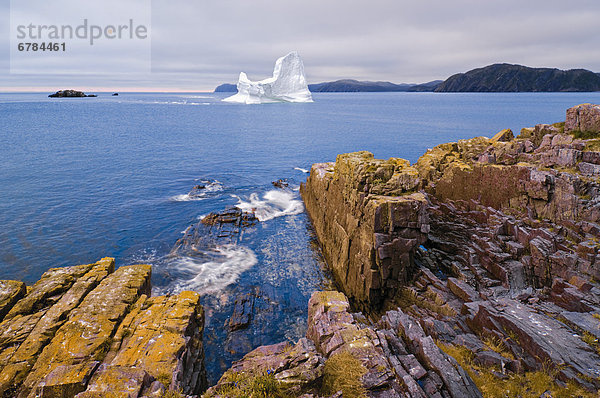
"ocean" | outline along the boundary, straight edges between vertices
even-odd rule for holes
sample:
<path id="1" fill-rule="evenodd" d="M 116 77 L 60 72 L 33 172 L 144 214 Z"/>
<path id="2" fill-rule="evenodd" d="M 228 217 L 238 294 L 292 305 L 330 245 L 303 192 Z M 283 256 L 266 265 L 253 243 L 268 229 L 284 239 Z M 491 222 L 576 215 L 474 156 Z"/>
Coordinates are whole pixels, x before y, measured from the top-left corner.
<path id="1" fill-rule="evenodd" d="M 331 287 L 331 282 L 297 190 L 313 163 L 335 160 L 337 154 L 361 150 L 372 151 L 377 158 L 402 157 L 414 162 L 428 149 L 438 144 L 481 135 L 490 137 L 503 128 L 510 128 L 517 134 L 522 127 L 565 120 L 565 109 L 584 102 L 600 103 L 600 93 L 343 93 L 313 94 L 314 103 L 296 104 L 237 105 L 220 102 L 227 94 L 194 93 L 122 93 L 117 97 L 101 92 L 98 98 L 48 99 L 46 93 L 0 94 L 0 279 L 17 279 L 33 284 L 47 268 L 94 262 L 105 256 L 115 257 L 118 266 L 136 263 L 153 264 L 153 293 L 164 294 L 190 289 L 202 294 L 206 315 L 205 346 L 209 383 L 213 384 L 231 363 L 256 346 L 300 338 L 306 331 L 307 301 L 313 291 Z M 204 216 L 236 207 L 255 211 L 259 221 L 225 237 L 216 229 L 197 225 Z M 237 301 L 250 297 L 255 314 L 249 328 L 228 332 L 227 322 Z M 191 225 L 196 227 L 199 238 L 192 252 L 172 252 L 173 247 Z M 271 182 L 283 179 L 288 187 L 276 188 Z M 197 185 L 197 195 L 187 194 Z"/>

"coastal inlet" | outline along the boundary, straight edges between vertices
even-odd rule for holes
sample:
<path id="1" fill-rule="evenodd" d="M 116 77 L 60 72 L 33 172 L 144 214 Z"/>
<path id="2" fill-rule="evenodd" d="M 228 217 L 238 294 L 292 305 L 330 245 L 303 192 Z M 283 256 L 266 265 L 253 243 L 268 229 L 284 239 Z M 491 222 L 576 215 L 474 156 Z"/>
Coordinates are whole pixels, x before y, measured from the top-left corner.
<path id="1" fill-rule="evenodd" d="M 225 206 L 222 210 L 202 215 L 183 231 L 182 237 L 175 242 L 169 253 L 161 257 L 147 258 L 154 266 L 154 294 L 175 294 L 188 290 L 200 293 L 205 312 L 204 344 L 206 355 L 206 366 L 209 384 L 214 384 L 231 363 L 256 347 L 281 341 L 295 341 L 306 333 L 307 302 L 314 291 L 330 288 L 331 284 L 318 249 L 306 242 L 316 242 L 298 192 L 298 186 L 294 179 L 284 180 L 275 181 L 261 193 L 243 194 L 232 190 L 218 181 L 202 180 L 187 193 L 172 197 L 173 205 L 183 202 L 202 204 L 203 200 L 225 195 L 238 202 L 231 206 Z"/>

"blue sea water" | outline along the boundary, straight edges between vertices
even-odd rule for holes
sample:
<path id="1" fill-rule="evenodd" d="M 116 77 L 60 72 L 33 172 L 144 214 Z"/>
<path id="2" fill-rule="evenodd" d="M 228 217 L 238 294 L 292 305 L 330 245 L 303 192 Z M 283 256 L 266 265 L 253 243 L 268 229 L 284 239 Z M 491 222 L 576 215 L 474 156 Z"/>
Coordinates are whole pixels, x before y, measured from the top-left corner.
<path id="1" fill-rule="evenodd" d="M 381 158 L 402 157 L 414 162 L 426 149 L 445 142 L 482 135 L 489 136 L 506 127 L 518 132 L 523 127 L 564 120 L 566 108 L 584 102 L 600 103 L 600 93 L 439 94 L 429 93 L 370 93 L 314 94 L 315 103 L 248 106 L 223 103 L 221 94 L 122 93 L 118 98 L 102 93 L 98 98 L 49 99 L 46 94 L 0 94 L 0 279 L 19 279 L 33 284 L 47 268 L 93 262 L 104 256 L 115 257 L 118 265 L 146 262 L 154 265 L 153 284 L 157 294 L 192 288 L 202 293 L 207 314 L 206 345 L 209 380 L 214 383 L 226 366 L 257 345 L 297 339 L 305 332 L 306 302 L 312 291 L 326 287 L 329 280 L 296 189 L 314 162 L 333 161 L 338 153 L 367 150 Z M 257 210 L 262 221 L 234 241 L 205 248 L 201 257 L 166 256 L 185 229 L 209 213 L 236 206 Z M 224 324 L 231 314 L 236 296 L 258 291 L 254 321 L 249 329 L 228 334 Z M 190 198 L 187 194 L 197 184 L 207 186 L 202 197 Z M 276 190 L 270 182 L 286 178 L 290 184 L 289 190 Z"/>

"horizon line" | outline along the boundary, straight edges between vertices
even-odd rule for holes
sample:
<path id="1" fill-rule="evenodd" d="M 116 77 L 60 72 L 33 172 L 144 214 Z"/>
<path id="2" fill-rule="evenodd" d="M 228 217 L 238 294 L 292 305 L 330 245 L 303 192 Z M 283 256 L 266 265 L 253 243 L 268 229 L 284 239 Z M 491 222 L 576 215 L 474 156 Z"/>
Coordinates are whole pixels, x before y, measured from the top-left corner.
<path id="1" fill-rule="evenodd" d="M 214 89 L 210 91 L 208 90 L 170 89 L 150 87 L 130 87 L 118 89 L 108 88 L 104 87 L 100 88 L 91 88 L 87 89 L 71 88 L 60 89 L 44 87 L 35 88 L 29 87 L 0 87 L 0 92 L 5 93 L 45 93 L 47 92 L 51 94 L 63 90 L 70 90 L 81 91 L 87 94 L 90 93 L 214 93 Z"/>

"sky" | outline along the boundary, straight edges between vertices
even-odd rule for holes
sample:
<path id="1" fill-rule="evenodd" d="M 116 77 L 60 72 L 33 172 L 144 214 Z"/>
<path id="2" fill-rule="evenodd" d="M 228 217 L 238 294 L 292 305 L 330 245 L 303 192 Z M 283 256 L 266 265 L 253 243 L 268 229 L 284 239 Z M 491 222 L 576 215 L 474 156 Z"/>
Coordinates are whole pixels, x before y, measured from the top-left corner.
<path id="1" fill-rule="evenodd" d="M 314 83 L 346 78 L 401 83 L 419 83 L 446 78 L 454 74 L 495 63 L 510 63 L 536 67 L 553 67 L 561 69 L 584 68 L 600 73 L 600 1 L 511 0 L 495 1 L 467 0 L 427 0 L 415 1 L 393 0 L 286 0 L 282 1 L 264 0 L 122 0 L 120 7 L 107 7 L 107 18 L 149 18 L 151 35 L 138 52 L 112 43 L 95 47 L 82 58 L 89 67 L 58 70 L 50 68 L 51 63 L 42 60 L 28 73 L 15 73 L 11 68 L 11 51 L 16 45 L 10 18 L 14 23 L 17 7 L 36 16 L 35 0 L 12 0 L 0 0 L 0 91 L 55 91 L 62 88 L 74 88 L 86 91 L 211 91 L 220 83 L 235 83 L 240 72 L 244 70 L 252 81 L 270 77 L 276 59 L 295 49 L 302 56 L 308 81 Z M 58 8 L 62 17 L 70 23 L 80 22 L 83 16 L 93 18 L 103 12 L 83 14 L 80 8 L 64 6 Z M 61 0 L 93 5 L 101 0 Z"/>

